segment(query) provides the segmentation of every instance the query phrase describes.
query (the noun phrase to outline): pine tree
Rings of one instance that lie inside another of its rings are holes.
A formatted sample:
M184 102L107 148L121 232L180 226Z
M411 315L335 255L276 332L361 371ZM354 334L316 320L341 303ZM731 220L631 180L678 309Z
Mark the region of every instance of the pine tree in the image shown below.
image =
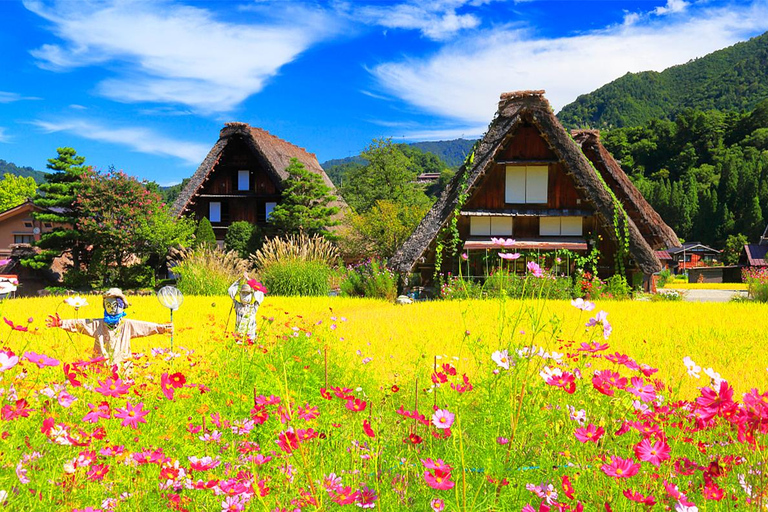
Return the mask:
M746 233L749 240L758 240L765 228L765 223L759 198L756 193L754 196L747 214L744 220L744 225L749 227L749 229Z
M331 188L327 186L319 175L306 170L304 166L299 160L292 158L286 170L289 176L284 182L283 199L273 210L269 220L280 233L287 234L295 234L301 232L309 235L318 234L326 236L330 235L327 228L338 223L330 218L338 212L338 207L327 206L336 198L331 192Z
M34 204L45 210L32 214L35 219L55 226L51 232L42 234L40 239L34 244L41 249L41 252L31 257L20 260L23 265L36 269L47 268L53 259L68 251L71 255L73 268L79 270L82 264L87 262L87 254L86 245L75 227L83 214L77 203L78 192L82 188L84 176L91 171L89 167L84 165L85 158L77 155L72 147L57 148L57 157L48 160L47 168L54 171L45 175L46 182L39 187L38 193L33 200Z

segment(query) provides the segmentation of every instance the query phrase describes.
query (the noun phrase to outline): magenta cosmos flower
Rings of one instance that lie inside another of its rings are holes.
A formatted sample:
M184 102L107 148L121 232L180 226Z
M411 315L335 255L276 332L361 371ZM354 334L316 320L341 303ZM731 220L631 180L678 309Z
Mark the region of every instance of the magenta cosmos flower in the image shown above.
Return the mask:
M631 458L625 459L621 459L620 457L614 456L610 464L605 464L600 468L606 475L618 478L627 478L637 474L641 466L632 459Z
M117 398L124 394L128 393L130 386L124 383L119 378L115 380L108 378L104 381L97 381L99 386L93 389L105 396L111 396Z
M450 428L453 424L455 419L455 415L447 410L439 409L432 415L432 422L437 428L444 429Z
M122 419L121 426L129 426L135 429L137 428L138 423L146 423L145 416L148 415L149 411L143 409L143 402L139 402L138 405L134 406L128 401L125 409L116 409L114 416L117 418Z
M47 366L56 366L61 363L56 359L51 358L43 354L39 354L32 352L26 352L23 357L25 359L35 364L40 368Z
M427 484L434 489L441 490L445 490L453 488L456 483L450 480L451 476L450 471L434 470L434 475L429 471L425 471L424 477Z
M634 451L637 457L642 461L648 462L659 468L661 462L670 459L670 448L665 440L657 440L652 443L648 438L645 438L635 446Z
M531 261L527 264L527 268L531 273L533 276L538 278L543 276L544 275L543 271L540 266L536 263Z
M593 424L590 423L586 428L580 428L575 430L574 434L577 440L583 443L590 441L596 443L603 435L605 431L602 427L597 427Z
M441 512L445 509L445 504L443 500L438 498L435 498L430 501L430 506L434 512Z

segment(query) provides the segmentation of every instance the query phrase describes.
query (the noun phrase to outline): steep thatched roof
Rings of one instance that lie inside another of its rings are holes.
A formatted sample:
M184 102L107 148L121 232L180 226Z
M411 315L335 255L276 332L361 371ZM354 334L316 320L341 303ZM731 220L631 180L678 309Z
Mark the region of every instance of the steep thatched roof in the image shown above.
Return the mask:
M221 130L219 139L205 158L173 204L173 211L178 216L183 214L194 200L196 195L219 161L224 150L230 141L237 139L242 139L253 153L259 156L267 173L279 189L283 189L283 182L288 176L286 169L290 163L291 158L297 158L304 166L308 170L321 176L324 182L336 194L335 187L319 164L315 155L305 150L273 135L266 131L241 122L230 122ZM339 199L332 206L345 207L343 200Z
M458 198L460 185L466 175L469 196L473 194L482 176L494 166L498 154L514 136L516 129L524 123L530 123L537 127L587 201L593 207L600 222L607 227L606 232L611 236L615 236L613 229L615 210L611 196L588 159L554 115L549 103L543 96L544 91L522 91L501 94L497 113L478 147L471 167L463 166L446 188L411 236L390 260L390 266L397 271L410 272L434 243L439 231L452 217ZM632 218L628 219L630 253L641 270L648 274L660 271L662 267L656 255L639 231Z
M759 245L768 245L768 224L765 229L759 242Z
M651 247L655 249L678 247L680 243L676 234L663 220L660 216L646 200L624 172L619 164L602 144L597 130L574 130L572 133L575 141L580 145L583 152L594 165L613 192L622 203L625 209Z

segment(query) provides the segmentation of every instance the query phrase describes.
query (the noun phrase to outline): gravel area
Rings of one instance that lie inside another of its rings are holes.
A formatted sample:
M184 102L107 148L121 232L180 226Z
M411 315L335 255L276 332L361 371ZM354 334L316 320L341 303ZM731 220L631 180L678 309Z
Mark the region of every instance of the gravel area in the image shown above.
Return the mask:
M685 290L684 300L690 302L729 302L733 296L739 296L746 297L748 292L741 290L692 290Z

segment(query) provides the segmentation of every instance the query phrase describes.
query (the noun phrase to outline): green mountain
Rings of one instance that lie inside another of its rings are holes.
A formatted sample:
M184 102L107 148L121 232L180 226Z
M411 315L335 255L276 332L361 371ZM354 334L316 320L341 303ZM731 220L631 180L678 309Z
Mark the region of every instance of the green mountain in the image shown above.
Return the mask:
M559 112L558 117L565 126L570 128L581 127L606 128L642 125L652 119L673 119L687 107L699 110L750 111L762 100L768 97L768 32L762 35L680 65L658 72L629 73L622 77L578 98Z
M33 177L37 184L45 183L44 172L38 171L30 167L20 167L10 162L0 159L0 177L5 174L8 173L24 177Z

